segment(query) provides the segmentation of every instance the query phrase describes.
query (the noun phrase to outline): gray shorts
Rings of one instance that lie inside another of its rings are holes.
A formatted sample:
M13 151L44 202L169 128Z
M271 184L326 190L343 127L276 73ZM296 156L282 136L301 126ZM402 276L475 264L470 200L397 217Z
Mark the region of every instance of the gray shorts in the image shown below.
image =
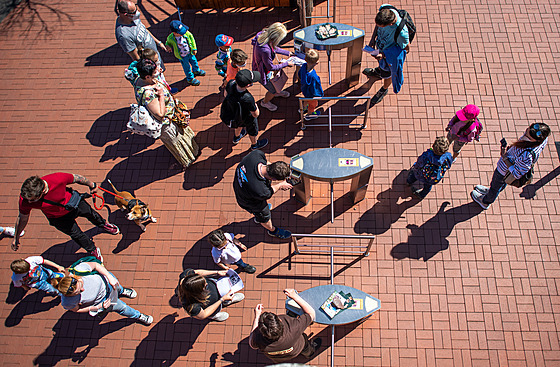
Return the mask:
M468 142L459 141L459 139L457 135L453 134L450 132L448 132L447 137L447 138L450 143L453 142L453 151L456 155L457 154L461 151L462 147Z

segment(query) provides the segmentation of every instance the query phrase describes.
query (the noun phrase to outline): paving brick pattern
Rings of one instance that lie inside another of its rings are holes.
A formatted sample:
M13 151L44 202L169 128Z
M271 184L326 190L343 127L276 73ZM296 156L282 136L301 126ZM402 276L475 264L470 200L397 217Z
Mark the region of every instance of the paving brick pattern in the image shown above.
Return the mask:
M371 109L367 130L336 129L333 134L334 145L373 156L375 168L366 199L353 207L347 194L349 183L335 184L336 221L330 224L328 184L315 183L311 205L298 205L285 191L272 197L274 222L299 233L376 234L371 256L344 268L353 258L337 257L335 282L359 288L382 300L382 308L363 324L337 328L335 366L560 366L559 317L560 266L558 256L559 217L558 156L554 142L558 132L559 99L558 22L560 7L557 1L405 1L394 3L412 14L419 30L406 63L404 87L397 97L391 92L379 105ZM80 173L105 185L107 179L149 203L159 221L143 233L120 213L109 196L102 214L119 225L124 235L116 237L88 229L103 252L108 266L125 286L133 286L140 296L129 304L155 317L151 328L132 323L113 313L101 319L63 311L58 302L33 291L22 294L9 288L9 263L17 257L38 254L67 266L83 253L71 240L48 225L41 213L33 212L19 253L12 253L8 237L1 240L1 292L0 360L2 365L168 366L265 366L268 359L247 346L255 304L262 302L267 310L283 310L283 287L307 288L328 283L328 257L299 255L287 263L288 244L269 238L234 201L232 186L234 168L249 147L247 139L232 148L232 133L219 122L219 78L213 70L215 34L224 32L236 38L236 45L250 52L250 38L269 22L283 21L291 31L298 27L298 14L287 9L252 8L220 11L189 11L184 16L199 44L199 61L207 73L199 87L187 87L180 64L165 54L167 80L183 90L177 96L193 108L192 126L203 151L199 160L183 174L168 168L174 160L160 142L126 133L125 125L133 90L121 74L130 60L115 43L113 3L45 0L18 8L0 24L0 112L2 188L0 194L1 224L14 225L20 184L28 175L62 171ZM242 234L249 249L243 257L259 269L255 275L244 275L246 301L227 309L231 317L226 323L207 323L187 318L173 295L178 275L184 267L215 269L204 235L219 227ZM469 102L481 105L484 130L480 143L468 144L444 181L422 202L411 201L404 172L443 129L455 111ZM522 190L507 188L489 210L483 212L468 197L473 184L488 184L498 157L501 137L514 141L531 122L546 122L554 131L537 165L536 184ZM286 160L295 154L329 146L326 128L299 129L295 98L276 99L280 112L261 111L260 126L271 143L264 150L271 161ZM318 70L328 96L372 94L380 87L378 82L368 92L365 77L357 88L347 90L343 82L345 51L333 53L333 85L329 86L324 52ZM369 40L378 3L362 0L338 0L337 20L364 29ZM177 17L171 1L141 2L144 22L158 38L165 39L169 22ZM324 367L330 364L330 329L315 324L310 331L323 336L325 348L310 364ZM335 107L350 114L359 109L359 105L340 103ZM265 93L258 84L251 89L258 99ZM326 13L326 2L320 3L315 14ZM373 59L367 57L362 66L374 66ZM287 89L296 95L300 88L292 85Z

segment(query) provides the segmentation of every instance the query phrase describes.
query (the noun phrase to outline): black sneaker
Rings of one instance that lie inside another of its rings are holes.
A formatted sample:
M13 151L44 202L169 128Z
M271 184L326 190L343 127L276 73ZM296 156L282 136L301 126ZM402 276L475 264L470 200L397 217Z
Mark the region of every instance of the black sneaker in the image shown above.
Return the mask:
M362 74L366 75L370 80L370 81L374 81L374 82L382 79L381 76L377 73L377 69L367 68L362 71Z
M141 323L147 326L149 326L153 321L153 317L149 315L144 314L140 314L139 318L137 320Z
M282 239L288 239L292 237L292 233L290 231L282 229L278 227L276 227L275 231L271 232L272 231L267 231L270 236L276 237Z
M245 272L251 274L255 273L256 272L256 268L253 266L248 264L244 267L238 267L238 272Z
M372 98L371 102L372 106L378 104L388 93L388 89L381 87L378 91Z
M239 136L234 137L233 142L234 145L237 145L242 138L247 135L247 133L246 129L242 129Z
M265 138L263 139L258 140L256 144L251 146L251 149L254 150L260 149L266 146L268 143L269 142L268 139Z
M123 290L121 294L119 294L127 298L133 299L137 297L137 293L134 289L130 288L123 288Z

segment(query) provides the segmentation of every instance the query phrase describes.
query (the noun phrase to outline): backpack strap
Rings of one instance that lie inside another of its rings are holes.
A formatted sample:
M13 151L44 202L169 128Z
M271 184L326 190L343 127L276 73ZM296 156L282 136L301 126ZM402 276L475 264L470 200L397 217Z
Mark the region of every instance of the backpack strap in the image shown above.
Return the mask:
M394 10L398 13L400 18L401 18L401 21L398 26L394 36L394 42L397 43L397 40L405 25L404 17L400 16L399 9L391 5L386 5L381 7L380 6L379 10L387 9ZM375 30L374 31L374 35L376 36L378 27L376 26Z

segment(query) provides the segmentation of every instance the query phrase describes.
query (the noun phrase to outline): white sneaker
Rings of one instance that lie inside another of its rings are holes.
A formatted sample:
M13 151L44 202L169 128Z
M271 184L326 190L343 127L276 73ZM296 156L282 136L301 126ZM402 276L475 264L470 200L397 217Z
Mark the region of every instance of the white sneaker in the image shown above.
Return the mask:
M223 304L226 307L244 300L245 297L243 293L236 293L233 295L233 299L230 301L224 301Z
M471 192L471 196L475 202L476 202L485 210L487 210L490 205L491 204L485 204L483 201L485 194L483 194L477 191L478 190L474 190Z
M212 320L215 321L222 322L228 319L229 318L229 314L226 312L220 311L222 312L218 312L215 316L209 318Z
M279 108L271 102L263 103L265 102L261 101L261 106L267 109L272 112L276 111Z
M2 234L6 236L13 237L15 237L15 228L13 227L4 227L4 231ZM20 237L24 235L25 231L22 231L20 235Z
M283 97L281 98L286 98L290 97L290 93L288 91L284 90L285 91L282 91L276 94L276 96Z
M488 193L489 189L488 187L481 185L476 185L474 189L484 195Z

